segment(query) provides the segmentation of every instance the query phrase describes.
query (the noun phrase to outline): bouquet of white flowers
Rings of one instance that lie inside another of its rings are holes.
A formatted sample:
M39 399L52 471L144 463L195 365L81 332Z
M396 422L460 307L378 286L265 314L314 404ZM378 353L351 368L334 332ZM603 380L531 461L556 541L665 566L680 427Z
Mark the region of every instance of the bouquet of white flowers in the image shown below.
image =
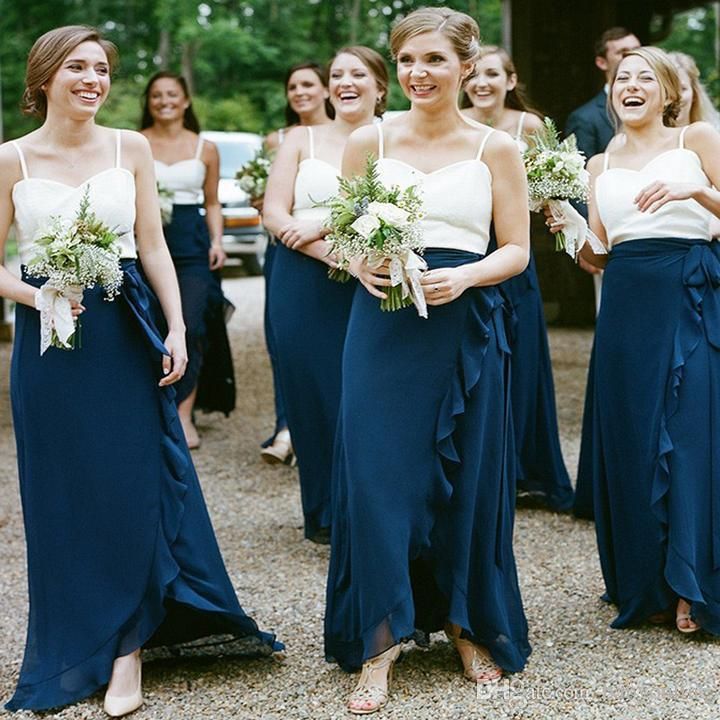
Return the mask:
M250 196L252 200L259 199L264 195L269 174L272 163L272 155L262 147L256 151L253 158L242 166L236 173L236 181L239 187Z
M157 182L157 189L162 223L164 227L170 224L172 220L174 199L174 192L165 187L161 183Z
M589 193L589 175L585 168L585 159L583 153L578 150L574 134L560 142L558 131L550 118L545 118L543 128L532 135L530 147L525 152L523 158L528 181L529 203L531 211L540 212L546 205L558 221L569 219L567 209L571 207L568 200L587 202ZM556 250L565 250L571 255L575 256L578 233L573 226L566 226L566 231L556 234Z
M119 234L107 227L90 209L89 188L85 189L76 217L72 221L56 216L50 218L47 226L40 228L33 241L36 253L27 266L27 275L47 279L36 296L36 306L41 314L41 355L51 346L72 350L76 344L76 332L79 328L79 320L72 317L71 302L81 302L84 290L99 285L105 289L106 300L112 301L118 294L123 281L123 273L120 263Z
M419 224L423 204L414 185L402 190L398 187L386 188L381 182L377 169L377 160L369 155L365 175L349 179L340 178L340 194L326 201L332 211L329 222L330 232L325 239L330 242L338 263L338 270L330 270L330 277L341 282L349 280L348 268L351 260L362 257L371 267L379 268L387 262L392 285L384 290L388 297L381 302L381 310L394 311L415 304L421 317L427 317L427 310L420 282L421 274L427 263L416 253L422 253L424 246Z

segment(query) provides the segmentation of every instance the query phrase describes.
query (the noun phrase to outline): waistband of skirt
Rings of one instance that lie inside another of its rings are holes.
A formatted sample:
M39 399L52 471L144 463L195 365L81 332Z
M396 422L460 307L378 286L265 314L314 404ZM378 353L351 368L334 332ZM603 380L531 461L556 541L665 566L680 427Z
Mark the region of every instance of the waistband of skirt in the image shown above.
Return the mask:
M423 257L434 264L445 262L458 265L476 262L483 259L484 255L464 250L448 248L427 247L423 252Z
M612 247L609 254L609 259L616 257L628 257L654 254L683 253L698 245L706 246L716 252L719 245L718 241L705 238L688 238L666 237L664 238L641 238L624 241Z

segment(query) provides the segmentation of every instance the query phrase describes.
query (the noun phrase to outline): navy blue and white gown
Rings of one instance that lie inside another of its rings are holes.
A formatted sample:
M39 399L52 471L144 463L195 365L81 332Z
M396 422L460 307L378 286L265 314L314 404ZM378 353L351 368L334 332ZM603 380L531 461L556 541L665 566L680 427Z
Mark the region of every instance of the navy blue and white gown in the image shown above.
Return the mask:
M342 353L355 282L339 283L328 278L328 265L278 243L275 253L270 283L268 312L277 355L276 362L289 429L298 466L306 538L326 541L332 519L330 496L330 483L333 449L340 397L340 380ZM309 156L300 162L296 178L292 215L296 218L322 221L329 216L329 208L316 206L339 192L339 169L315 156L313 127L308 126Z
M533 502L539 502L554 510L563 511L569 510L573 502L573 490L563 458L560 444L553 377L543 305L532 248L528 267L520 274L502 283L500 287L514 310L515 322L512 334L512 387L511 391L515 440L516 475L518 491ZM514 138L519 150L524 153L528 146L523 137L523 128L526 114L522 112Z
M108 303L101 288L85 291L81 345L70 351L52 347L40 356L40 319L37 310L18 303L11 371L11 396L26 537L30 607L25 653L17 688L6 708L41 710L85 699L109 681L114 659L145 645L170 645L219 633L248 638L263 653L280 646L242 611L223 563L177 415L173 387L159 388L163 342L153 324L151 293L137 269L133 229L135 221L135 187L133 174L122 166L120 134L118 130L116 164L76 187L32 175L33 158L23 154L22 143L15 143L24 177L12 189L20 260L26 264L33 255L32 242L37 231L54 215L73 219L87 190L93 212L110 227L121 231L123 283L119 297ZM24 278L38 287L43 280Z
M488 648L497 664L508 671L521 671L529 654L528 630L521 600L512 545L516 482L511 470L510 350L505 327L506 310L498 287L470 288L451 303L429 308L429 319L420 318L413 307L394 312L382 312L377 298L358 285L353 302L343 358L342 397L333 476L333 523L325 621L325 657L349 671L404 639L441 629L446 621L459 625L469 639ZM430 268L452 267L481 260L488 249L492 204L492 176L482 157L484 140L476 157L425 174L403 161L385 156L380 125L378 170L385 185L420 185L424 206L422 230L427 246L425 257Z
M178 404L186 399L198 385L202 371L205 353L209 344L209 319L214 307L223 303L219 280L209 269L210 240L205 216L201 212L203 205L203 190L207 168L201 158L204 141L199 137L195 156L168 165L158 160L154 161L157 182L173 194L173 209L171 221L163 230L177 274L183 308L188 356L187 371L176 387L176 397ZM214 386L221 389L213 393L202 393L213 400L202 409L228 412L234 405L234 378L224 322L212 324L213 331L221 333L223 342L213 342L214 352L222 352L226 356L220 361L215 357L215 368L228 369Z
M709 237L709 213L694 200L673 201L653 213L639 212L633 198L653 180L711 186L697 154L683 146L684 128L679 135L679 147L653 157L641 170L609 167L611 155L605 154L605 167L595 184L597 206L610 246L597 325L593 370L592 458L595 519L600 559L608 598L619 609L613 627L627 627L668 609L674 609L679 597L690 601L692 618L707 630L720 634L720 446L716 440L720 419L720 245Z

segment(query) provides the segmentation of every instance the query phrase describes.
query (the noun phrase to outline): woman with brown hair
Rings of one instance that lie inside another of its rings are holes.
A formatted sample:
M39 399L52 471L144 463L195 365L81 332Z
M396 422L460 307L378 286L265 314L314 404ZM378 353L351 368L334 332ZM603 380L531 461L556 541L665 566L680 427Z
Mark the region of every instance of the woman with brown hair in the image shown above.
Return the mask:
M381 55L363 45L340 49L329 64L329 99L335 109L335 119L328 124L294 128L280 147L272 168L264 203L264 222L278 240L269 293L270 305L268 310L277 353L278 372L286 408L288 424L298 464L306 538L319 543L329 542L332 519L330 493L332 458L340 395L340 374L344 341L355 282L340 284L328 278L328 267L333 265L328 243L324 240L329 209L320 205L339 191L338 179L343 151L349 135L360 126L371 124L385 109L388 83L387 69Z
M11 372L12 406L26 537L30 604L26 649L17 688L6 708L41 710L80 701L109 682L104 707L111 717L126 714L142 705L140 648L155 644L170 645L205 636L224 634L250 638L264 653L278 647L240 608L217 545L177 414L172 385L183 376L187 362L180 297L172 262L163 236L152 159L146 138L137 133L98 126L94 119L108 95L117 50L93 28L72 25L47 32L36 41L28 57L24 109L44 121L38 129L0 148L0 247L14 219L21 261L25 267L35 254L34 238L54 217L72 222L85 198L98 220L117 232L123 278L119 296L107 303L101 286L86 290L79 304L24 273L20 280L0 265L0 295L18 303ZM82 345L71 350L52 347L40 355L40 302L48 293L82 319ZM151 291L135 265L139 258L170 329L163 340L153 325Z
M573 489L561 454L553 377L542 298L532 250L526 271L499 285L515 312L516 322L512 336L512 386L511 390L516 457L515 473L520 501L534 504L538 502L556 511L568 511L573 503ZM541 116L531 105L519 81L513 61L505 50L496 46L482 46L476 68L476 74L466 85L464 99L471 106L463 111L469 118L511 134L521 154L527 149L533 133L542 127Z

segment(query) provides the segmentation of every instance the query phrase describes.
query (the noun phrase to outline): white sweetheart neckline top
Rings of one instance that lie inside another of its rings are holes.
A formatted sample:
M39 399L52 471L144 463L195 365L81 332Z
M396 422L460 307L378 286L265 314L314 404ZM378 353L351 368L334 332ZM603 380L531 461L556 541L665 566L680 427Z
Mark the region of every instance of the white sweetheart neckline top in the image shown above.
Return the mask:
M648 238L668 238L711 239L709 228L711 213L693 199L668 202L653 213L640 211L634 201L639 192L654 181L690 183L710 187L711 183L703 170L700 158L693 150L684 147L684 137L687 127L680 132L678 147L661 152L638 169L609 166L609 153L605 153L604 168L596 180L595 193L599 216L605 228L609 246L635 239Z
M118 233L122 259L137 258L134 232L135 218L135 181L133 173L121 166L121 131L116 130L116 165L97 172L79 185L74 185L57 180L31 176L23 150L17 141L12 142L20 162L23 178L13 185L14 223L21 264L27 264L34 255L34 243L36 235L47 226L53 217L71 221L75 218L84 195L87 190L91 211L112 230Z
M383 183L389 187L396 185L404 189L414 184L419 187L423 215L420 224L424 245L428 248L454 249L485 255L489 244L489 233L492 216L492 173L482 157L486 143L493 130L485 135L475 157L454 162L427 172L421 170L403 160L385 156L382 126L378 124L378 169Z
M199 138L194 157L184 159L171 163L166 163L160 160L154 160L155 171L158 184L163 188L173 193L173 204L180 205L201 205L205 199L203 189L206 177L207 168L201 157L204 142L203 138Z

